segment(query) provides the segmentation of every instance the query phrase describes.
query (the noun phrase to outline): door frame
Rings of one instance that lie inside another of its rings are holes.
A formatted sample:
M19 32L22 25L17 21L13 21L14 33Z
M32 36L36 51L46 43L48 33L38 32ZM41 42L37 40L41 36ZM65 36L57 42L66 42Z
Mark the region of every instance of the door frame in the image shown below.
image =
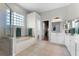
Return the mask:
M49 29L50 23L49 25L50 21L48 20L42 20L42 40L44 37L44 32L45 34L44 28L45 24L44 26L44 21L48 21L48 42L50 40L49 37L49 32L50 34Z

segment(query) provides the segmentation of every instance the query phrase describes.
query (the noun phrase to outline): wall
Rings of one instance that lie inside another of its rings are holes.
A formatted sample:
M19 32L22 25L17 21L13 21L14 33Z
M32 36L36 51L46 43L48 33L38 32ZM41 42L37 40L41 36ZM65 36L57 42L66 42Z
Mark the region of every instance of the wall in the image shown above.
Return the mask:
M55 17L58 16L62 19L66 16L67 12L67 7L61 7L63 8L59 8L52 10L41 13L42 19L43 20L48 20L46 19L51 20Z
M78 8L79 4L79 3L75 3L70 5L67 7L67 16L68 16L72 19L79 17L79 6Z
M51 20L55 17L58 16L62 19L65 20L69 20L79 17L79 6L78 8L79 4L78 3L75 3L71 4L67 6L60 8L59 8L52 10L41 13L42 19L43 20L47 20L45 19Z

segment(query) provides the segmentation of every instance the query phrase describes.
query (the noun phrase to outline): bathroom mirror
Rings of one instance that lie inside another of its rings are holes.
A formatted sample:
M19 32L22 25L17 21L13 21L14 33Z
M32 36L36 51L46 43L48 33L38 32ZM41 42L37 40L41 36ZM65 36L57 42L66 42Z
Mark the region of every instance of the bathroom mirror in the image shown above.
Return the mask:
M65 32L66 33L70 33L71 35L78 34L79 34L79 20L78 19L74 19L74 20L67 21L65 25L64 24Z
M70 25L70 21L66 21L64 25L64 29L66 34L69 33Z
M75 30L76 34L79 34L79 21L78 19L75 23Z
M59 33L60 31L60 22L52 22L52 32Z
M55 25L53 28L53 31L57 30L56 29Z

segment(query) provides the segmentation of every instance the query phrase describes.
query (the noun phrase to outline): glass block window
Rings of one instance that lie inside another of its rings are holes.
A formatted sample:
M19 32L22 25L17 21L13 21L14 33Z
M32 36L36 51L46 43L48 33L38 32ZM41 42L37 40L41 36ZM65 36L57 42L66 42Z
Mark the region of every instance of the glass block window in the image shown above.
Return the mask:
M24 16L19 14L15 12L12 12L11 15L11 25L22 26L24 26ZM7 25L10 25L10 12L11 11L7 10Z
M10 10L7 10L6 20L7 18L6 23L8 25L10 25Z

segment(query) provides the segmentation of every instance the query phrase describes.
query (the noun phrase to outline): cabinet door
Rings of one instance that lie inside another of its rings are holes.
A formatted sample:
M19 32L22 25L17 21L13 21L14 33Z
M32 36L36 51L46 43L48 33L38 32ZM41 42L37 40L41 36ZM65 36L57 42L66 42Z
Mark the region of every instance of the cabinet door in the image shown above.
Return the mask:
M58 43L57 42L56 34L54 33L51 34L51 38L50 42L54 43Z
M51 39L50 42L58 44L64 44L64 37L61 33L57 34L56 33L52 33L51 35Z
M77 49L76 47L77 51L76 52L77 56L79 56L79 44L77 44Z
M70 41L70 54L73 56L75 56L75 43L73 37Z
M57 34L56 39L57 43L60 44L64 44L64 35L60 34Z
M70 44L69 37L68 35L65 35L65 44L69 51L69 48Z
M71 49L70 44L70 39L67 40L68 42L67 46L69 51L70 53L70 47Z

